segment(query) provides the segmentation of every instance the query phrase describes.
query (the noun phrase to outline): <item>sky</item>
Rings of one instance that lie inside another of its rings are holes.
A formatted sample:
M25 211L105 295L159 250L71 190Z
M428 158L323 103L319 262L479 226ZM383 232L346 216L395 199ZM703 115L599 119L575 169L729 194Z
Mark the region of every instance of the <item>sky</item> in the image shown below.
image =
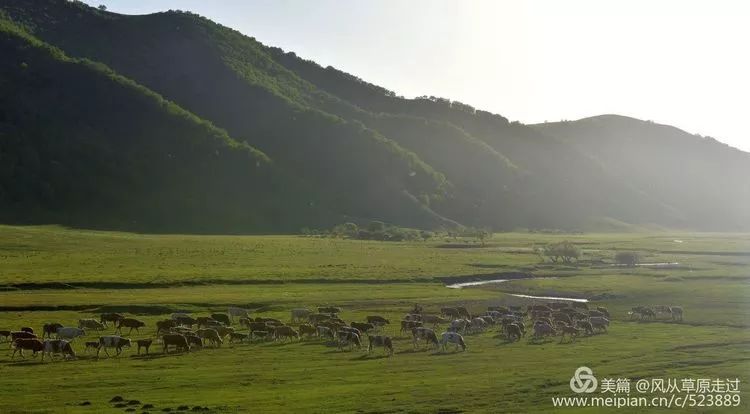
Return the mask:
M326 66L332 66L407 97L431 95L457 100L526 123L577 119L595 115L613 113L673 125L692 133L709 136L750 152L750 102L750 1L738 0L526 0L125 0L86 1L93 5L105 4L110 11L128 14L142 14L171 9L189 10L233 28L268 45L276 46Z

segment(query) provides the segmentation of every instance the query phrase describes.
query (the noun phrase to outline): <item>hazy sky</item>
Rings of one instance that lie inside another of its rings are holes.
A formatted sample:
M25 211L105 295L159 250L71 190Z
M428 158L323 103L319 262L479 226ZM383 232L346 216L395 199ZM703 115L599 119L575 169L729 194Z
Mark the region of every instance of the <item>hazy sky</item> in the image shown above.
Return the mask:
M750 152L750 52L750 1L736 0L622 0L473 1L469 0L257 0L88 0L93 5L104 4L117 13L138 14L170 9L190 10L238 30L266 44L283 48L325 66L330 65L406 96L433 95L450 98L527 123L579 118L611 112L671 124L693 133L708 135Z

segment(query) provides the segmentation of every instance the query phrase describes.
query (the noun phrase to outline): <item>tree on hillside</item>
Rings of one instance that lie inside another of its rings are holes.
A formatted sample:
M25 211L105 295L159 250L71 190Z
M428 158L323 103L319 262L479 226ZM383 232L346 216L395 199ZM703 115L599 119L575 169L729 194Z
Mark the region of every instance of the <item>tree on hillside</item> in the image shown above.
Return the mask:
M639 253L630 251L623 251L615 253L615 262L618 264L624 265L632 267L640 263L641 259Z
M550 244L544 247L544 255L552 260L552 262L556 263L561 260L565 263L571 263L574 259L578 260L581 254L580 249L569 241L562 241L562 242Z

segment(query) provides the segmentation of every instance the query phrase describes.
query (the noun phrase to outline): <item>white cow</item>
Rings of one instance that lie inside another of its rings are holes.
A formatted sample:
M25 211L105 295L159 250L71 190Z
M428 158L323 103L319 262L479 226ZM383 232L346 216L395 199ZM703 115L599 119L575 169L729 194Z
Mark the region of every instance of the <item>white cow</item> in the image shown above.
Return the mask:
M62 327L57 329L57 335L59 339L73 340L78 337L86 335L85 330L77 327Z
M75 358L75 353L70 343L65 340L56 339L52 340L44 340L44 349L42 353L42 361L44 361L44 356L48 354L52 360L55 355L61 355L66 358L70 357Z
M120 336L101 336L99 339L99 347L97 351L97 358L99 357L99 353L103 348L108 357L109 355L107 349L110 348L115 348L117 352L116 356L120 355L123 347L131 348L131 340Z
M441 337L440 343L444 352L448 343L452 343L456 345L456 350L460 346L465 352L466 348L466 345L463 338L460 334L453 332L444 332Z

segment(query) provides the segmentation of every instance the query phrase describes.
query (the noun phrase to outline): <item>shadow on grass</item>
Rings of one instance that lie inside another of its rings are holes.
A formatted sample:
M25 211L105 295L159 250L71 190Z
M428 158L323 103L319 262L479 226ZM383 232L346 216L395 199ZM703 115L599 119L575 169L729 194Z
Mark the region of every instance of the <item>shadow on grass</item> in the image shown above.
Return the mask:
M357 357L356 357L349 359L352 361L358 361L375 360L387 358L389 358L392 356L388 354L379 354L375 355L371 354L364 354Z

